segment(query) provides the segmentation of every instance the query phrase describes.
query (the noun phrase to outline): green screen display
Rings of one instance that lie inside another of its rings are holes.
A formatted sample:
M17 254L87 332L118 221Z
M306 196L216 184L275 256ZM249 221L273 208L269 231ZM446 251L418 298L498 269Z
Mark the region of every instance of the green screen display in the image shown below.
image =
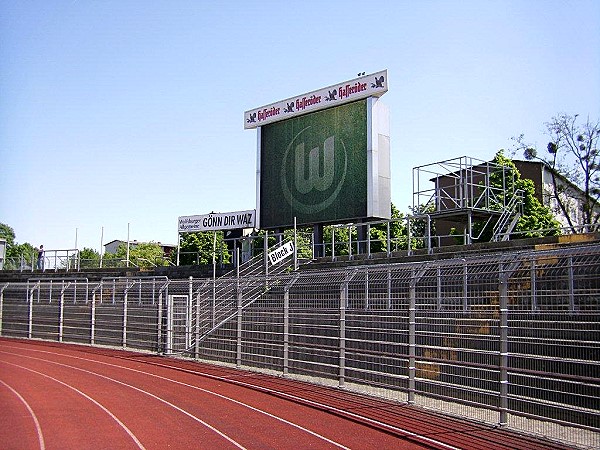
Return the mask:
M337 223L366 217L367 211L367 100L362 100L267 125L261 128L260 149L260 227L264 229L293 226L295 216L298 224Z

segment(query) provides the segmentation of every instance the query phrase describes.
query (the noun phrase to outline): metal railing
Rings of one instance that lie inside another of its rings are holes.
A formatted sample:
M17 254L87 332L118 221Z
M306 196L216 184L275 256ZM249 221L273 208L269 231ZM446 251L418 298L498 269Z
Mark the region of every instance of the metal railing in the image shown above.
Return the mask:
M559 440L573 446L600 448L600 247L599 243L546 250L530 250L457 259L242 276L230 276L216 279L114 278L95 282L74 278L51 281L38 278L27 283L6 283L0 286L0 335L114 346L186 356L260 370L279 371L282 375L359 391Z

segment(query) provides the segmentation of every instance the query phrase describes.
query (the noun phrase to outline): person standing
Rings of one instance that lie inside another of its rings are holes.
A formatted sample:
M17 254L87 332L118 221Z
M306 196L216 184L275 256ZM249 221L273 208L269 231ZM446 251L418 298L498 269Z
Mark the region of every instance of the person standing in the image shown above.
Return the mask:
M43 245L40 245L40 248L38 249L37 262L37 267L39 270L43 270L44 268L44 252Z

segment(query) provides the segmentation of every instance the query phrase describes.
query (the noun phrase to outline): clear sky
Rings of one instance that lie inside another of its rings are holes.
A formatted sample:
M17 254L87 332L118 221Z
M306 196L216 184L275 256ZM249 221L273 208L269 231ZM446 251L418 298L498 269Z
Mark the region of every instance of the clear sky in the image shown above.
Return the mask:
M104 242L127 238L128 224L132 240L177 243L177 216L255 209L256 130L243 130L244 111L354 78L360 73L388 69L389 91L382 98L391 111L392 200L403 213L412 205L412 167L467 155L487 161L501 148L511 149L511 137L522 133L545 148L544 123L560 112L600 118L600 0L432 1L316 1L224 0L220 1L46 0L34 1L0 0L0 221L15 229L17 243L44 244L46 249L70 249L88 247L100 250L102 228Z

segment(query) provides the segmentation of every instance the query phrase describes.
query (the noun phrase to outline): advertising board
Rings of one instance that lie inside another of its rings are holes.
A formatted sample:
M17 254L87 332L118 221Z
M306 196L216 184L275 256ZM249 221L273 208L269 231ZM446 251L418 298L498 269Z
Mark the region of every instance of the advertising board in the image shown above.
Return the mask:
M212 213L203 215L187 216L180 216L178 219L178 229L179 233L195 232L200 231L217 231L250 228L255 228L256 214L255 210L242 211L225 213Z
M247 111L244 114L244 129L255 128L278 121L285 120L300 115L371 97L378 97L384 94L388 89L387 69L379 72L363 76L314 91Z

